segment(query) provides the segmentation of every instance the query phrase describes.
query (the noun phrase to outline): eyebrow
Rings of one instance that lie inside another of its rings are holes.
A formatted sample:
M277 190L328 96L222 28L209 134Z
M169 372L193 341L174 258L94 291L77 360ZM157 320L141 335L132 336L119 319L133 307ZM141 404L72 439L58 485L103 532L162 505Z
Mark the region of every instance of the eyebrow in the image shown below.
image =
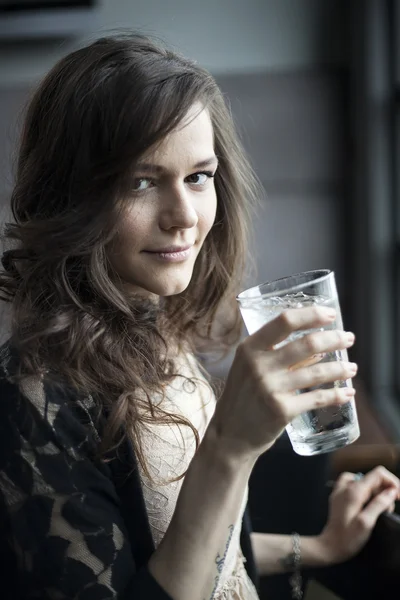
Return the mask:
M169 172L167 171L169 170L160 165L149 163L143 163L139 162L136 166L136 171L151 173L157 173L161 174ZM193 165L193 169L203 169L211 166L218 165L218 160L215 155Z

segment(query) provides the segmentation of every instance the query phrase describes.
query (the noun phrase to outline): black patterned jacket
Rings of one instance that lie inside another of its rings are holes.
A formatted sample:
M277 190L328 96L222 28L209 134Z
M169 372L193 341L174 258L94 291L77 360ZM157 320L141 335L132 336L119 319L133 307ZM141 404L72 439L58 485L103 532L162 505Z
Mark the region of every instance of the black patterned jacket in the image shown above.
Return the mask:
M9 379L18 361L6 343L0 350L0 572L1 600L15 600L172 600L152 577L146 566L154 548L135 459L130 443L125 443L117 459L105 463L94 458L99 436L93 417L93 403L88 399L79 399L37 378L25 382L21 393ZM250 522L246 511L243 523L241 541L242 549L247 559L246 567L254 582L256 577L250 542Z

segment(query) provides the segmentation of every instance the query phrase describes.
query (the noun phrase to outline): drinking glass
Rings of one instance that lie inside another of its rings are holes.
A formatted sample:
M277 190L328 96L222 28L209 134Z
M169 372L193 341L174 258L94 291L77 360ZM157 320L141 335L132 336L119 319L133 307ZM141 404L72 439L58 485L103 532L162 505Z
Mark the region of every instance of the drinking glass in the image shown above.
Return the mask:
M329 270L315 270L301 273L258 285L242 292L237 298L242 316L249 334L253 333L287 309L318 305L335 308L336 320L331 324L319 329L313 329L293 332L288 338L276 346L276 348L312 332L327 329L343 329L343 325L335 280L334 272ZM295 452L301 455L313 455L332 451L352 443L358 438L360 434L355 402L352 398L348 403L340 406L331 406L308 411L295 418L286 428L290 441ZM346 349L326 353L319 362L340 361L347 361L348 357ZM301 393L319 388L344 387L352 387L351 378L297 391L296 393Z

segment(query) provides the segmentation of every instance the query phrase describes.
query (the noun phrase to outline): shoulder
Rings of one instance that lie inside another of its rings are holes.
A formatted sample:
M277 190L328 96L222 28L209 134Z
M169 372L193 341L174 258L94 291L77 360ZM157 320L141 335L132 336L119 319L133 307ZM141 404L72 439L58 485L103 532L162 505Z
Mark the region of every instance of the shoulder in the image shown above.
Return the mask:
M0 349L0 429L6 438L17 432L21 436L27 439L34 438L36 444L45 443L50 439L68 449L79 447L87 451L89 446L94 446L99 439L98 431L94 421L95 417L95 405L90 397L84 398L75 393L68 387L55 384L40 376L28 376L18 384L14 378L19 366L19 355L10 343L6 342Z

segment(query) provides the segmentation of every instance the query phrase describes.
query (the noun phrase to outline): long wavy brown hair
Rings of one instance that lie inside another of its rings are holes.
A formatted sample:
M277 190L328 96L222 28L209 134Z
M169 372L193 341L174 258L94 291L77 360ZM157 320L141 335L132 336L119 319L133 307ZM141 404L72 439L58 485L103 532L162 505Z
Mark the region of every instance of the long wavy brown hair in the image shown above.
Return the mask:
M171 343L179 347L202 345L228 347L238 336L241 324L235 299L242 275L247 247L246 237L250 211L259 193L259 185L244 154L225 100L213 77L207 71L152 39L135 33L105 37L79 49L59 61L40 84L29 103L22 133L11 207L15 222L6 224L4 237L9 248L4 254L0 282L2 299L12 303L11 345L17 349L20 359L19 380L31 374L45 374L50 382L67 384L82 396L90 394L107 420L101 452L117 447L127 433L131 438L136 456L144 472L150 477L141 442L141 429L148 423L173 423L191 427L198 443L197 430L185 419L164 411L162 405L151 403L155 393L162 392L175 373L174 361L168 353ZM136 161L177 126L197 101L207 108L211 117L219 166L215 179L218 206L215 222L196 261L192 280L184 293L162 299L160 303L126 296L116 282L106 251L117 231L119 220L130 197L131 173Z

